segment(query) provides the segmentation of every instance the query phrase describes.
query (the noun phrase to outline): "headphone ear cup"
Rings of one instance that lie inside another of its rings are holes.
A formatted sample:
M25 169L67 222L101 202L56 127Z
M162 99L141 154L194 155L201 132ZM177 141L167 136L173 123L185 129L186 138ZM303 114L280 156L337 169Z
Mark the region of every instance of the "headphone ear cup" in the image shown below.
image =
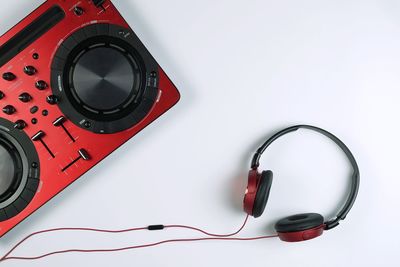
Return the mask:
M315 213L306 213L302 214L299 214L287 217L280 220L275 224L275 229L278 233L281 240L290 242L294 242L308 240L317 237L321 235L325 227L324 223L324 219L322 215Z
M269 171L262 171L260 179L258 189L256 193L252 214L255 218L260 217L263 213L265 209L268 200L273 179L273 175L272 171L268 170Z

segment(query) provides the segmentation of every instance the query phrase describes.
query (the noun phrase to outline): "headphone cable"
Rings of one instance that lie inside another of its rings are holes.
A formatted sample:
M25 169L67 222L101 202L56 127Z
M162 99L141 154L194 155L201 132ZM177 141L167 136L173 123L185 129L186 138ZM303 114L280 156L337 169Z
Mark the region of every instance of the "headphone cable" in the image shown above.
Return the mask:
M249 216L247 215L241 227L235 232L228 234L217 234L211 233L196 227L184 225L152 225L145 227L133 228L118 230L114 230L90 228L56 228L43 230L32 233L25 237L7 252L0 260L0 262L10 260L36 260L58 254L73 253L73 252L80 253L97 253L114 252L130 250L157 246L168 243L192 242L199 241L215 240L224 241L251 241L276 237L278 235L262 236L243 238L232 238L241 232L245 227L248 221ZM10 254L28 240L35 236L41 235L52 232L69 231L76 231L95 232L115 234L147 230L151 231L176 228L181 229L186 229L202 233L209 237L201 238L173 239L164 240L157 242L140 245L117 248L105 249L72 249L55 251L38 256L32 257L9 257Z

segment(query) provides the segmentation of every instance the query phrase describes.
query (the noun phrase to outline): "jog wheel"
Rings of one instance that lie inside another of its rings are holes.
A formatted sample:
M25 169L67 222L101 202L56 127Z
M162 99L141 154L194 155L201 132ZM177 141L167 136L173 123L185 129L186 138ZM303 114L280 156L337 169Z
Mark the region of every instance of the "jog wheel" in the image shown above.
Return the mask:
M39 183L39 161L37 153L33 144L28 136L22 131L13 128L14 124L7 120L0 118L0 222L7 220L15 216L27 207L33 198L37 190Z
M158 95L158 65L132 31L115 25L103 24L94 24L78 30L62 43L57 52L52 64L52 82L53 94L58 97L60 109L71 121L80 127L95 133L109 134L119 132L131 128L145 118L155 103Z

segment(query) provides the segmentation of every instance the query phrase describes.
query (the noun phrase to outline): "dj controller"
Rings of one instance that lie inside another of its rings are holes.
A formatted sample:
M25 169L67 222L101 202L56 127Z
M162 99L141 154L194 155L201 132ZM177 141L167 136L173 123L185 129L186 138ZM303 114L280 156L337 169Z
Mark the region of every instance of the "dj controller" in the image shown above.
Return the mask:
M60 192L111 153L160 116L177 103L180 97L179 92L112 3L108 0L48 0L0 38L0 237L7 232Z

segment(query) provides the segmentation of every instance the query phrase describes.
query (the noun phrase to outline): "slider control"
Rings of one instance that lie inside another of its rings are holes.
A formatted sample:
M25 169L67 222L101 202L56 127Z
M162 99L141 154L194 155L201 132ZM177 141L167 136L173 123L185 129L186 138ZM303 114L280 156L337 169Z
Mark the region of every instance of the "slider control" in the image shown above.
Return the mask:
M53 122L53 125L56 127L61 127L66 133L73 142L75 142L75 139L74 138L66 128L64 124L64 123L66 120L66 118L62 116L58 118Z
M72 166L78 161L82 159L82 160L87 161L91 159L89 153L84 149L80 149L78 152L79 156L75 159L69 164L62 169L62 172L64 172L69 168Z
M33 136L31 138L32 141L37 141L41 142L41 143L46 149L50 155L54 158L55 158L55 156L44 141L43 140L44 135L45 137L45 133L42 131L40 131Z

